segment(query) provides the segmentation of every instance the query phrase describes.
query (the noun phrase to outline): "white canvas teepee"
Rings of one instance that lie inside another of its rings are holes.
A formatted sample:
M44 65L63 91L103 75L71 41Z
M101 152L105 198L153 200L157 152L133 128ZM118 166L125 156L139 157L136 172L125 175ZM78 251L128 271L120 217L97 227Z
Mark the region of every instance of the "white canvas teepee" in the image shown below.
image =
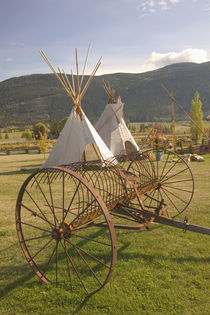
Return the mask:
M115 92L110 86L104 83L104 87L109 96L109 100L95 127L97 131L107 146L110 150L115 156L121 154L130 153L139 151L139 148L130 132L125 123L123 116L123 109L124 105L119 96L116 102L115 97Z
M74 77L72 71L72 82L71 84L65 72L62 73L58 67L59 74L57 73L45 55L42 51L40 53L58 79L73 102L74 106L68 119L47 160L42 166L42 168L53 166L63 165L75 162L83 161L104 160L109 158L113 158L113 154L109 150L104 142L93 127L81 108L81 101L92 79L101 63L100 59L84 87L82 87L84 72L89 52L89 48L84 66L82 75L80 81L78 69L77 50L76 50L77 83L74 82Z

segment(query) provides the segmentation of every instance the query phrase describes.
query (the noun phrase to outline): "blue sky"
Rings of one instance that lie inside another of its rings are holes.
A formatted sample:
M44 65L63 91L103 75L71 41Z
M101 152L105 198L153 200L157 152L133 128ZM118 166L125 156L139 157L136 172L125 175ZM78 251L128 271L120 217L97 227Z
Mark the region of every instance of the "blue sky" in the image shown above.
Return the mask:
M92 44L86 74L90 72L102 55L102 63L97 74L120 72L127 72L138 73L156 69L169 64L179 62L205 62L210 60L210 41L209 37L210 23L210 0L69 0L0 0L0 81L16 76L37 73L47 73L51 71L37 51L43 50L54 66L63 67L68 74L73 67L75 73L75 48L78 48L80 71L81 72L89 43Z

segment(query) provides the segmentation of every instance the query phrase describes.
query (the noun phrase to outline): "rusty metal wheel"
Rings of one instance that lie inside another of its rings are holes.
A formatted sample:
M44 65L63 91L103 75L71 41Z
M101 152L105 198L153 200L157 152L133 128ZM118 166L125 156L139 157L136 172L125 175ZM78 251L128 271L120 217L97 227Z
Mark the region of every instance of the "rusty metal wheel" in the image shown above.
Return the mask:
M154 181L158 181L158 186L156 183L155 187L148 191L142 196L142 200L145 207L155 211L160 205L161 200L164 200L164 203L168 205L168 210L164 214L169 217L174 218L181 214L189 205L192 199L194 192L194 179L191 170L189 166L182 157L175 153L170 151L165 152L162 157L160 157L158 151L150 150L142 153L140 157L136 157L129 165L128 170L141 178L141 186L142 184Z
M92 294L99 290L107 283L115 265L117 253L115 231L105 204L97 192L82 176L70 170L60 167L53 167L40 170L28 177L21 187L18 197L16 207L16 225L18 237L23 251L29 264L40 279L46 283L52 282L57 286L72 290L83 291L88 295Z

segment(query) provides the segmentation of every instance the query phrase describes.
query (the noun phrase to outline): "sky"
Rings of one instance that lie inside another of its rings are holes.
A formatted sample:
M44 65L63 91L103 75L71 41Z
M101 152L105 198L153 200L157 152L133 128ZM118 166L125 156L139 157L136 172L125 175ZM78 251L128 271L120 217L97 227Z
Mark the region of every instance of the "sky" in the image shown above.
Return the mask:
M98 60L102 55L102 63L97 73L98 75L118 72L139 73L157 69L167 65L179 62L191 62L202 63L210 60L210 41L209 37L210 23L210 0L0 0L0 81L19 76L37 73L50 73L51 71L38 52L42 49L53 65L61 67L68 73L72 70L75 74L75 47L78 51L79 70L81 74L89 43L91 48L85 74L90 74Z

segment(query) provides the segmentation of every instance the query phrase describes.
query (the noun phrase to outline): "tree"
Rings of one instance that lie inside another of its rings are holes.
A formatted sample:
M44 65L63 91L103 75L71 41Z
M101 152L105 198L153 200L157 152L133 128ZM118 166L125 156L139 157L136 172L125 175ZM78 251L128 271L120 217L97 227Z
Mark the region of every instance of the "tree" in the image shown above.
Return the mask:
M200 99L200 95L198 91L196 91L194 97L193 101L192 99L192 104L190 112L190 115L195 124L192 122L190 122L192 140L194 140L198 142L202 141L203 133L201 132L204 132L203 111L202 113L202 103Z
M44 154L44 158L45 156L46 151L47 153L48 146L47 139L47 135L45 134L46 135L41 135L40 138L40 140L38 144L42 153Z
M47 126L43 123L39 122L41 123L36 123L38 124L34 125L33 130L33 135L36 140L40 140L42 136L46 136L48 130Z
M59 121L58 125L58 129L59 135L62 130L68 119L68 117L67 117L63 118L63 119Z
M28 129L26 130L22 133L22 134L21 138L25 138L27 140L31 141L33 137L32 136L32 132Z
M59 123L54 121L50 124L49 129L49 135L48 133L49 138L55 139L58 138L59 134Z

